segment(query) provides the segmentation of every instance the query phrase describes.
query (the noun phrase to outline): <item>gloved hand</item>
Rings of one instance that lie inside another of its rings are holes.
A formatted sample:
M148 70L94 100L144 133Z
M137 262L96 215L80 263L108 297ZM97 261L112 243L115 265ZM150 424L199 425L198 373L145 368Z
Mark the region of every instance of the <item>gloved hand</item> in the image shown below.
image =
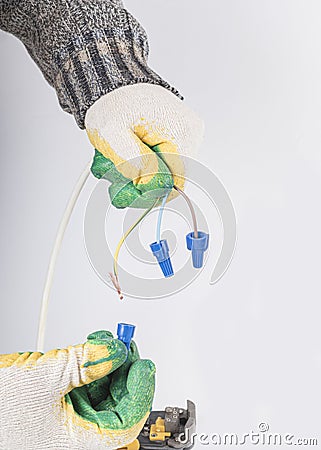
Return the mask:
M103 96L90 107L85 117L85 126L90 140L96 151L92 167L93 174L98 178L104 177L112 183L109 188L110 196L115 207L122 208L130 206L137 207L147 207L154 203L156 197L164 195L173 188L174 183L183 190L185 172L186 168L180 155L195 157L203 136L203 122L186 104L170 91L161 86L149 84L140 83L119 88ZM173 191L168 198L172 198L177 194Z
M134 441L142 428L150 412L154 393L154 382L155 366L150 360L140 360L136 345L133 341L127 359L127 349L121 341L113 338L110 332L102 331L91 334L84 345L71 346L63 350L55 350L44 354L38 353L18 353L0 356L0 448L4 450L45 450L50 449L87 450L117 449Z

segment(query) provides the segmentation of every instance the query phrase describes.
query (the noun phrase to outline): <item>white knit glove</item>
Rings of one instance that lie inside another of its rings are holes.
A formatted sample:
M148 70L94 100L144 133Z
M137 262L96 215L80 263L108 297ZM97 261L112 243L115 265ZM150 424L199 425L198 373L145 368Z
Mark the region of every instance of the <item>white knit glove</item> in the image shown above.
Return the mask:
M86 344L69 347L64 350L55 350L44 354L38 353L18 353L0 356L0 450L100 450L117 449L134 441L142 428L150 412L154 391L155 367L151 361L139 359L137 349L133 341L129 353L121 341L112 338L112 333L101 331L90 335Z
M180 155L195 157L203 137L203 121L175 95L161 86L142 83L119 88L101 97L87 112L85 119L85 125L90 141L97 151L92 168L93 174L99 178L104 177L113 183L109 189L113 204L117 207L137 206L135 207L147 206L148 202L172 189L174 184L183 189L186 168ZM146 202L141 196L145 193L149 193ZM174 197L173 192L169 198Z

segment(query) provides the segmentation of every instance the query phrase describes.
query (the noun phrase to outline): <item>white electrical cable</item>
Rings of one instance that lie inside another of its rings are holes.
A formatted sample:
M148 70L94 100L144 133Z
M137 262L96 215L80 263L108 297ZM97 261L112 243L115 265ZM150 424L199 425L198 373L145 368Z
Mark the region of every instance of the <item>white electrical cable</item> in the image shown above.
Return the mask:
M73 210L81 192L90 174L90 170L92 162L89 162L86 166L83 172L79 178L74 188L61 220L56 237L53 249L51 255L45 284L43 293L39 323L37 342L37 351L42 352L44 351L44 342L48 309L49 299L53 281L53 277L57 260L64 235L72 214Z

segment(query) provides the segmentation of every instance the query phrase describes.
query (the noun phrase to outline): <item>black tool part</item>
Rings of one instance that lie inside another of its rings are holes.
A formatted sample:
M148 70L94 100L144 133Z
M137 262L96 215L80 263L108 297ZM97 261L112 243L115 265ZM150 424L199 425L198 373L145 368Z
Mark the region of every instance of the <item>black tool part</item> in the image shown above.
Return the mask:
M191 450L194 444L193 437L196 426L196 414L195 405L192 401L187 401L187 409L176 407L166 407L164 411L152 411L141 432L138 438L141 450L170 449ZM150 441L150 431L151 425L155 424L157 419L159 417L165 420L165 431L171 433L171 437L166 437L164 441Z

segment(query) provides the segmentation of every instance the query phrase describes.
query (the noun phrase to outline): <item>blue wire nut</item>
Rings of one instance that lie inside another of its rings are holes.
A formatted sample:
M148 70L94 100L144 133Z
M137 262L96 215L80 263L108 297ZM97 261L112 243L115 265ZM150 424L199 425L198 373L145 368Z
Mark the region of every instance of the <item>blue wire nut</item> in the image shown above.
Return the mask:
M198 230L198 238L194 238L194 232L188 233L186 236L187 249L192 251L192 260L194 268L201 268L203 265L204 253L208 248L209 238L209 234Z
M169 249L168 244L166 240L160 240L159 242L155 242L149 245L152 251L154 256L155 256L162 271L164 276L167 278L174 275L174 273L171 261L169 254Z
M129 351L130 348L130 344L132 339L134 335L135 329L136 328L134 325L122 323L118 323L117 331L117 335L118 339L122 341L126 346Z

